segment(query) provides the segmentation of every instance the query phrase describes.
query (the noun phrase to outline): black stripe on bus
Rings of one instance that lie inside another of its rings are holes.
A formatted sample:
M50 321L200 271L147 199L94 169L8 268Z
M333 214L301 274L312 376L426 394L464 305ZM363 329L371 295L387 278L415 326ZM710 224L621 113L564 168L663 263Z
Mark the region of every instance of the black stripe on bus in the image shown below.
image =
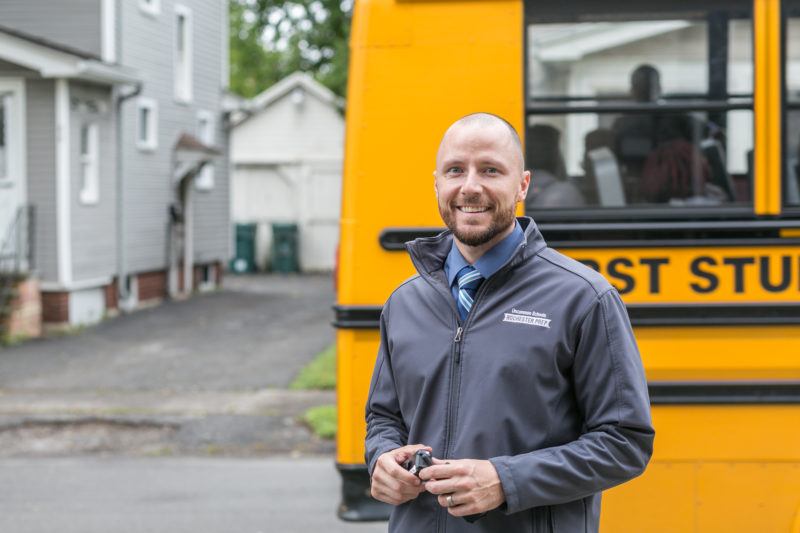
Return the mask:
M633 326L688 326L775 325L800 324L800 306L793 304L777 304L769 305L759 304L737 305L728 304L706 305L640 305L627 305L628 313ZM378 329L382 306L352 306L336 305L333 326L340 329Z
M642 247L769 246L800 244L800 239L780 237L781 229L800 229L800 220L779 220L775 221L697 221L687 222L677 221L614 223L543 223L538 226L548 244L553 248ZM400 228L386 228L379 234L379 243L387 251L405 250L404 243L420 237L431 237L444 230L440 227L404 227Z
M333 307L335 314L334 327L340 329L378 329L382 307L380 306L349 306L335 305Z
M651 403L655 405L703 405L726 404L800 404L800 382L738 382L648 382L648 387Z
M620 113L652 113L656 112L667 113L679 113L695 111L720 112L739 110L753 110L753 102L752 98L746 98L741 101L731 100L715 100L651 103L621 102L614 103L600 102L584 104L570 104L566 105L557 103L541 104L531 103L526 108L526 115L585 114Z

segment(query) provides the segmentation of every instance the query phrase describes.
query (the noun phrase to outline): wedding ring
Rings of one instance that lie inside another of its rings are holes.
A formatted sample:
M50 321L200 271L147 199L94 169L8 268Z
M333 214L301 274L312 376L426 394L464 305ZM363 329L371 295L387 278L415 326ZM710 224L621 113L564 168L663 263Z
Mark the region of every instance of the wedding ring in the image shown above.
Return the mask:
M446 498L447 506L450 507L454 506L455 504L453 500L453 496L451 495L447 495Z

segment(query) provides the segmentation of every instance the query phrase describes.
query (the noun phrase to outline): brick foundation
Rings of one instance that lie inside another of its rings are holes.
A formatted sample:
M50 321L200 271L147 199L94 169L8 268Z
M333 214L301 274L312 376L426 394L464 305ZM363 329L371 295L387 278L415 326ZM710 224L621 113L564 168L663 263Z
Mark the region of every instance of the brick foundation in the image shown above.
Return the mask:
M115 277L114 280L109 284L105 286L105 297L106 309L110 311L118 309L118 285L117 280Z
M49 323L65 323L69 321L69 293L65 291L59 291L55 292L41 292L42 316L42 321Z
M219 287L222 279L222 263L218 262L202 264L197 264L193 266L193 271L192 275L193 283L192 291L197 290L202 282L204 281L203 274L204 276L203 270L206 265L216 265L216 275L214 281L216 286ZM178 291L184 292L183 265L179 263L178 270Z
M37 284L26 289L26 294L33 292L40 294L39 309L40 322L60 324L69 323L69 291L40 292ZM138 292L137 296L140 303L157 302L168 297L167 278L167 270L161 270L134 274L137 280ZM104 286L106 311L114 311L119 308L118 293L118 281L115 277L112 282ZM193 290L197 289L203 281L203 265L195 265L193 269ZM215 285L220 288L222 281L222 262L213 262L216 268ZM183 290L182 270L179 270L178 284L179 290ZM36 313L32 309L25 313Z
M217 288L219 288L222 286L223 276L223 266L222 262L217 261L219 262L214 263L216 266L216 280L215 280Z
M138 300L141 302L152 300L164 299L167 295L167 271L154 271L150 272L137 274L138 294Z
M3 328L8 337L39 337L42 333L42 299L37 280L31 278L20 281L16 286L16 295L11 301L9 307L10 311Z

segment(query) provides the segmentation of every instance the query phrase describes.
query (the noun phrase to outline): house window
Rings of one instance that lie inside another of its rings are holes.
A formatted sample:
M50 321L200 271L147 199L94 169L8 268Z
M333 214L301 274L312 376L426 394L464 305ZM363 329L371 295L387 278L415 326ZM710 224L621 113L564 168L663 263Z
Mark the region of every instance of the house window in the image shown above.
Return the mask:
M155 150L158 146L157 137L157 127L158 123L157 106L156 101L148 98L140 98L137 107L137 146L140 150L149 151Z
M197 135L198 139L208 146L213 146L215 142L215 137L214 132L215 126L213 114L205 110L197 113ZM214 168L213 163L208 163L203 168L195 181L195 185L198 190L211 190L214 186Z
M89 123L81 126L80 137L80 160L82 183L80 198L81 202L85 204L96 204L99 200L99 142L98 125L95 123Z
M141 11L147 14L152 15L158 15L160 12L160 0L139 0L139 7Z
M192 75L193 71L192 66L192 35L191 10L185 6L176 4L175 9L174 76L175 76L174 85L175 99L180 102L189 102L192 98Z

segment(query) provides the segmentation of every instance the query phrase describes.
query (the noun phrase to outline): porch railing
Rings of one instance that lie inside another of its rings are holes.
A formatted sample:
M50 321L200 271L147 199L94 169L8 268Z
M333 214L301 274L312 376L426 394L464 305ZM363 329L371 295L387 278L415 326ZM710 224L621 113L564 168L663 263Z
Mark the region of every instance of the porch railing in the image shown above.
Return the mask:
M0 333L5 333L8 317L11 311L11 304L15 295L17 283L26 277L35 268L33 259L35 210L33 205L25 205L18 209L12 222L9 226L0 246Z

